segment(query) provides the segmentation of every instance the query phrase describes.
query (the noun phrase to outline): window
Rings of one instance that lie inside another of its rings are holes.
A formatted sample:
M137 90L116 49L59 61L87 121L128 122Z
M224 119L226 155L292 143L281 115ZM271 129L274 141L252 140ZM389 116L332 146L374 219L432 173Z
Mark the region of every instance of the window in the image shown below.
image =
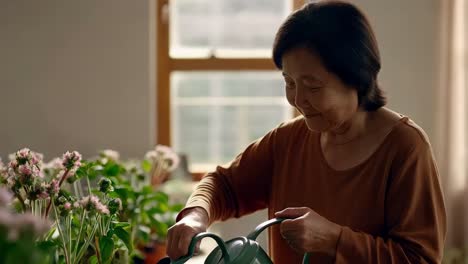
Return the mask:
M229 161L252 141L262 136L282 121L293 117L293 112L285 98L282 77L275 68L271 58L271 48L276 31L283 20L293 9L302 5L303 1L294 0L159 0L157 6L158 15L157 24L157 98L157 143L171 145L179 152L187 154L191 167L191 171L202 172L213 169L215 165Z

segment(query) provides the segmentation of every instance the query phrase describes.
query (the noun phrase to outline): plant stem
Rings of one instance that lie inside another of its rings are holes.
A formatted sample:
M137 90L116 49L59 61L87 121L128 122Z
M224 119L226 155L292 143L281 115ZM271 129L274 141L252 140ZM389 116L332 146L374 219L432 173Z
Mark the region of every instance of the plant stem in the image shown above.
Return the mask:
M98 263L100 263L101 264L102 262L100 251L99 245L99 241L98 236L95 236L95 237L96 253L98 261Z
M74 192L75 192L75 196L80 197L78 191L77 186L77 182L79 181L75 181L73 184Z
M86 177L88 190L88 195L91 195L92 191L91 193L91 185L88 177Z
M62 240L63 245L63 249L65 257L66 263L69 264L70 264L70 260L67 252L67 248L64 236L64 234L60 226L60 219L58 215L57 210L54 203L52 203L54 210L56 218L57 227L59 232L59 234Z
M66 169L66 170L62 176L60 181L59 184L59 188L60 188L63 182L67 176L70 170L71 169ZM47 216L44 218L47 218L49 214L51 206L53 199L53 197L51 197L49 203L47 207L45 216Z
M85 251L90 244L91 240L93 239L98 226L99 225L95 224L94 225L92 228L92 230L89 237L82 246L79 251L77 256L76 261L78 263L82 256L85 252ZM95 223L97 220L98 219L95 219Z
M81 235L82 233L83 227L85 224L83 223L85 218L86 212L83 208L82 212L80 224L81 222L81 224L79 233L75 247L75 249L73 253L74 258L76 259L76 254L78 254L78 246L81 239Z
M20 193L18 192L20 191L16 192L15 191L15 195L21 203L23 211L24 214L27 210L24 199L22 198Z
M77 197L83 197L83 195L81 185L81 181L76 181L75 183L77 191Z
M72 252L71 247L72 249L72 231L71 224L72 220L71 218L71 214L70 212L68 216L67 216L69 236L69 250L70 260L72 260L72 255L71 257Z

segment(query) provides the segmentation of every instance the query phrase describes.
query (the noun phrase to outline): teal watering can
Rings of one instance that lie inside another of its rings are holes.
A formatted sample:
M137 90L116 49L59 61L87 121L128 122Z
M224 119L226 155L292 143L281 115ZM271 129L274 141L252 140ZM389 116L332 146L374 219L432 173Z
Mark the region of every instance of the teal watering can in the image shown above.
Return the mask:
M181 264L186 262L193 256L197 242L206 237L211 237L216 241L218 245L207 257L204 263L209 264L271 264L273 263L265 251L261 248L256 239L261 232L268 227L275 224L280 223L286 219L282 218L274 218L263 223L257 226L254 231L250 233L247 237L237 237L225 242L218 236L214 234L206 232L200 233L193 237L189 246L189 254L174 261L172 261L167 257L160 260L157 264ZM304 253L303 263L309 263L309 253Z

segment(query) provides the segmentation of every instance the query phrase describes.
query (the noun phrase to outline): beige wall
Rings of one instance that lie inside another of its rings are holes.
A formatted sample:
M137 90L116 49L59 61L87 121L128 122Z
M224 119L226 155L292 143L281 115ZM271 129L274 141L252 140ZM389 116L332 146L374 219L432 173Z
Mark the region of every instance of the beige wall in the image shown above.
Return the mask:
M112 148L121 151L124 156L139 157L153 144L154 100L152 54L154 20L148 0L131 1L123 0L40 0L0 0L0 157L6 160L6 155L24 146L43 152L48 157L59 155L67 150L78 150L85 156L94 155L99 149Z

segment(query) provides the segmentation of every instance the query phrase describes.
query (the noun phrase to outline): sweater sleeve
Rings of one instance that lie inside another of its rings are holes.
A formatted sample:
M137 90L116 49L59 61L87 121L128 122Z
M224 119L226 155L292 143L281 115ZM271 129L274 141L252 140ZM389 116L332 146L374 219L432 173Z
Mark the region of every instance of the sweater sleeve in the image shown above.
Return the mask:
M238 217L267 207L268 202L274 163L276 129L251 144L231 162L224 166L218 166L215 171L204 176L188 200L185 209L179 214L178 219L180 219L186 209L196 207L202 207L208 212L210 223L219 220L225 220L232 217Z
M417 145L405 155L400 155L400 161L395 163L392 169L387 188L385 207L385 224L388 231L384 236L373 236L358 230L353 230L347 227L343 227L338 243L335 261L338 263L441 263L446 230L446 218L443 198L436 165L431 150L430 145L426 143Z

